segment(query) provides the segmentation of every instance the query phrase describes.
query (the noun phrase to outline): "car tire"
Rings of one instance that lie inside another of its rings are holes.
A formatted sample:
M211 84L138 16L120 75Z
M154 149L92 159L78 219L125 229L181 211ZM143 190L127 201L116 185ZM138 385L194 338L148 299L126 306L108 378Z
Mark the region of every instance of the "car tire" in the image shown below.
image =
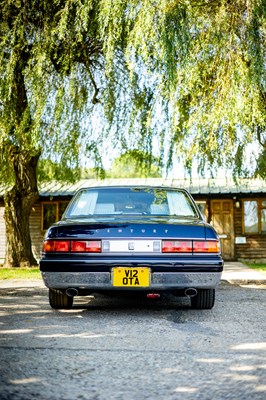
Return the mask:
M72 307L73 303L73 297L69 296L67 296L64 292L63 294L60 290L54 289L49 289L49 302L51 307L55 309L69 309Z
M209 309L213 308L215 301L215 289L199 289L197 295L191 298L191 304L192 308L197 309Z

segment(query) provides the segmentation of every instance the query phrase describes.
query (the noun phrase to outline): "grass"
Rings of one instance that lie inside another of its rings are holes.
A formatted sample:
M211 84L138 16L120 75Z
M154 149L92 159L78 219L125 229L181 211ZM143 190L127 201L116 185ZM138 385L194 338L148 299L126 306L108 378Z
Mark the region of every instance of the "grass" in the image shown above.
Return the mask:
M266 271L266 264L261 264L247 263L248 266L253 269L264 271Z
M41 275L39 269L40 268L6 268L0 267L0 280L17 279L24 279L28 280L33 279L41 279ZM266 264L261 264L247 263L248 266L253 269L265 271L266 273Z
M41 279L41 276L39 268L6 268L0 267L0 280L17 279L28 279L26 280L33 279Z

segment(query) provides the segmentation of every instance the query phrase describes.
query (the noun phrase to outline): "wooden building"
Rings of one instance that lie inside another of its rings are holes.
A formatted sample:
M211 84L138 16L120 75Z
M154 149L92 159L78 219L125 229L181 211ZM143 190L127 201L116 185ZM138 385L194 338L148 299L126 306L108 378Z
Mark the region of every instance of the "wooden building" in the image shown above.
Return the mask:
M213 225L219 234L221 239L223 256L225 260L233 260L259 262L266 262L266 182L261 180L243 180L236 182L231 179L195 179L191 180L167 179L134 179L82 180L73 185L51 182L41 185L39 189L40 196L33 208L30 218L30 226L34 256L39 259L41 251L42 242L45 231L52 223L60 218L73 194L80 188L97 186L137 184L159 186L163 185L168 186L185 188L189 191L199 206L207 221ZM3 196L5 188L0 186L0 264L4 261L6 241L5 229Z

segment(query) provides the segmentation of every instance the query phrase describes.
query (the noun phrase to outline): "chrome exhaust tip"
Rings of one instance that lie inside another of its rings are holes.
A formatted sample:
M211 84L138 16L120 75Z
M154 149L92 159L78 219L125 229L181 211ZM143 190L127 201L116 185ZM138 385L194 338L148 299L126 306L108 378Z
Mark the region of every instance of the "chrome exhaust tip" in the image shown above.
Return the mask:
M66 291L67 296L72 297L77 296L78 294L78 290L75 288L68 288Z
M187 288L185 291L185 295L190 298L193 297L195 297L198 293L198 291L194 288Z

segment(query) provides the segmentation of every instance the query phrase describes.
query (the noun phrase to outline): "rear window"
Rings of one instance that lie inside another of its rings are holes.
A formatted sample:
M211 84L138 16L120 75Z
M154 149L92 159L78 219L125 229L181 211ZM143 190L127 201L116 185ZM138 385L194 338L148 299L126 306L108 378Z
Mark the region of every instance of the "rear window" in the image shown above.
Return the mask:
M186 217L198 217L197 211L189 196L182 190L170 190L162 188L100 188L98 189L88 189L79 191L70 204L66 212L64 217L69 218L106 215L111 216L128 214L161 216L159 215Z

